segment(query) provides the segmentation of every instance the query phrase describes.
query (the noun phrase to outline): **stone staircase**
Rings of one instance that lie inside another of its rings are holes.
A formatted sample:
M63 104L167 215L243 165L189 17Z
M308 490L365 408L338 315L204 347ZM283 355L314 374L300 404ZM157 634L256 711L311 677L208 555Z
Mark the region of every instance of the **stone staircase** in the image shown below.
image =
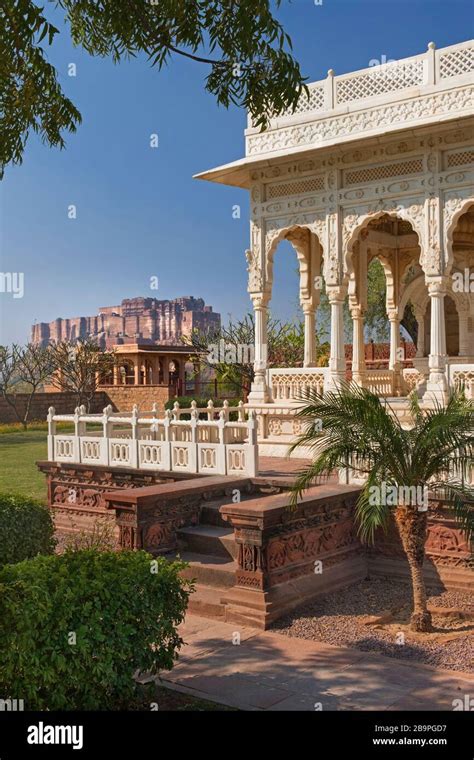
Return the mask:
M233 531L222 519L219 512L221 502L202 506L199 525L178 529L179 557L189 565L182 576L195 581L195 591L190 597L188 608L191 612L206 617L225 619L225 606L220 599L235 583L236 561L238 549Z

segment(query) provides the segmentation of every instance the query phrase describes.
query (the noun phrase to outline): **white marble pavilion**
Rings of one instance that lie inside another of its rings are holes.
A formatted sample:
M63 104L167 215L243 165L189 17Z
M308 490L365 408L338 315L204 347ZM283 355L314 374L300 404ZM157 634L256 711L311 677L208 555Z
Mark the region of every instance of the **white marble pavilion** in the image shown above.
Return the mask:
M403 416L408 392L416 387L425 404L445 400L450 388L461 383L474 398L474 122L473 103L474 41L469 41L437 50L432 42L424 54L336 77L331 69L326 79L309 85L309 98L303 94L295 112L274 118L265 132L247 124L245 158L196 175L201 179L249 189L251 199L250 248L246 253L249 273L248 289L256 317L255 376L248 404L258 411L260 453L283 454L291 437L299 432L300 421L294 419L295 399L305 386L324 390L338 385L346 376L342 304L347 298L353 323L352 377L354 381L390 398ZM273 260L280 241L286 239L294 246L299 264L299 295L305 321L304 367L268 369L266 355L266 318L272 294ZM388 369L367 369L364 360L364 314L367 304L367 268L375 257L382 263L387 283L387 315L390 325L390 359ZM323 280L331 306L331 341L329 367L316 367L315 317ZM411 302L418 324L417 356L408 370L400 360L400 319Z

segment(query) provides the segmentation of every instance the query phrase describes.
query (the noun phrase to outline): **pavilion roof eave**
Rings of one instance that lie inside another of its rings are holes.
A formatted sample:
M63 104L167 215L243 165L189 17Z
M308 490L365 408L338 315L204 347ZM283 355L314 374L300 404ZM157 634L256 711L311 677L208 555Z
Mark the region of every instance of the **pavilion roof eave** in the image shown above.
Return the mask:
M285 150L273 152L270 156L247 156L241 159L193 175L193 179L199 179L226 185L249 189L251 184L250 172L253 170L272 166L276 163L280 162L282 158L290 158L296 154L303 157L312 154L321 148L304 146L296 149Z
M283 149L262 155L250 155L237 160L193 175L193 179L199 179L226 185L250 189L251 181L250 173L254 170L273 166L283 159L306 158L329 151L333 154L341 154L362 144L369 140L373 143L385 142L387 138L391 139L406 138L431 130L434 126L445 124L453 127L457 126L461 127L466 120L466 117L458 117L454 119L450 116L437 116L428 123L395 129L387 128L382 132L362 134L349 140L345 138L336 138L317 145L306 145Z
M255 165L256 162L246 157L193 175L193 179L198 179L205 180L226 185L248 188L249 184L249 175L250 165Z

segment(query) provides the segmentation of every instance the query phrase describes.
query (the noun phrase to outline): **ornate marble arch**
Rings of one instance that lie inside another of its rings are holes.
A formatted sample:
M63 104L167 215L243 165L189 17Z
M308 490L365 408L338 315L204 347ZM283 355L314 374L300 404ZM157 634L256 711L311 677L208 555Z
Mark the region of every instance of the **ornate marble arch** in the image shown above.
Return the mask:
M426 265L425 226L425 197L409 198L402 204L393 199L380 200L375 203L357 206L344 211L342 225L343 267L343 272L345 280L353 274L353 261L354 245L359 238L360 232L373 220L386 214L410 222L414 231L418 236L421 251L420 258L420 264L424 269Z
M453 247L453 237L458 221L463 214L467 212L470 206L474 205L474 196L470 188L449 191L444 194L443 215L445 269L445 273L450 274L454 262Z
M419 312L425 314L429 299L429 294L424 275L419 275L406 286L400 298L398 308L399 318L402 319L407 304L411 301ZM448 280L449 285L445 294L454 301L458 316L469 313L470 307L469 296L464 293L453 291L451 280Z
M392 266L387 257L382 255L378 257L384 271L386 283L386 307L387 311L396 309L396 295L397 287L396 285Z
M423 314L425 314L429 299L429 295L424 276L425 275L421 274L411 281L404 289L399 300L398 309L399 318L402 319L407 305L410 301L415 302L419 311Z
M311 233L315 235L324 254L327 225L325 214L317 215L303 214L270 221L266 223L265 234L264 277L265 289L271 289L273 280L273 262L275 253L279 243L287 238L295 250L300 265L300 276L308 267L308 243L303 236Z

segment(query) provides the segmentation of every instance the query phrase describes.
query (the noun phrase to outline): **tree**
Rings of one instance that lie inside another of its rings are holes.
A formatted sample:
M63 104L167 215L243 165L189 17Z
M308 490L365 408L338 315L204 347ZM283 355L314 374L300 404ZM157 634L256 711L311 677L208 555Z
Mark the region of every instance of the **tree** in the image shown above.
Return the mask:
M194 361L215 372L218 379L228 384L247 397L254 378L254 351L255 333L254 316L249 312L242 320L230 321L228 325L206 332L195 331L185 341L196 353L193 357ZM276 319L270 318L267 324L267 335L268 339L267 358L269 367L291 367L302 366L304 351L304 327L302 322L283 323ZM326 356L328 346L318 344L319 357Z
M250 112L256 126L266 127L269 115L277 115L288 109L294 109L302 92L307 90L298 64L291 53L291 40L271 13L269 0L93 0L57 0L56 5L63 10L74 44L82 47L93 56L111 56L115 63L145 52L151 66L163 67L174 54L208 66L206 90L215 96L219 104L228 107L231 103L244 106ZM55 68L46 60L45 46L51 46L59 31L32 0L4 0L0 9L0 64L1 92L0 96L1 126L4 142L0 158L0 165L21 162L29 131L33 130L50 146L65 147L62 131L75 132L81 121L80 113L62 91ZM275 0L276 8L282 0Z
M50 348L54 370L51 379L51 384L59 390L75 393L77 405L85 404L89 411L91 402L103 377L110 373L114 365L114 352L103 351L94 340L87 338L76 342L64 341L50 344Z
M317 476L328 475L338 468L350 466L354 472L367 478L357 502L356 515L361 540L373 544L378 528L386 531L393 518L410 568L413 597L412 629L416 631L430 631L431 615L427 608L426 593L423 575L424 548L427 529L427 503L428 491L443 498L469 540L474 529L474 489L457 476L472 467L474 448L473 423L474 404L461 393L453 394L445 407L422 411L415 394L411 398L412 429L404 429L388 403L366 389L350 385L321 396L309 391L297 416L306 419L306 429L290 449L309 445L314 453L314 460L296 479L291 502L295 508L299 496Z
M383 267L378 259L373 259L368 266L367 277L367 308L365 316L365 325L369 330L376 341L385 342L389 340L389 331L386 307L386 279ZM417 344L417 322L413 312L411 301L407 306L400 322L408 334L416 346Z
M50 376L53 369L51 354L47 348L29 343L23 347L14 343L11 348L4 346L0 346L0 394L12 409L18 421L22 424L23 428L27 429L33 398L38 391ZM26 397L26 401L19 403L18 393Z

